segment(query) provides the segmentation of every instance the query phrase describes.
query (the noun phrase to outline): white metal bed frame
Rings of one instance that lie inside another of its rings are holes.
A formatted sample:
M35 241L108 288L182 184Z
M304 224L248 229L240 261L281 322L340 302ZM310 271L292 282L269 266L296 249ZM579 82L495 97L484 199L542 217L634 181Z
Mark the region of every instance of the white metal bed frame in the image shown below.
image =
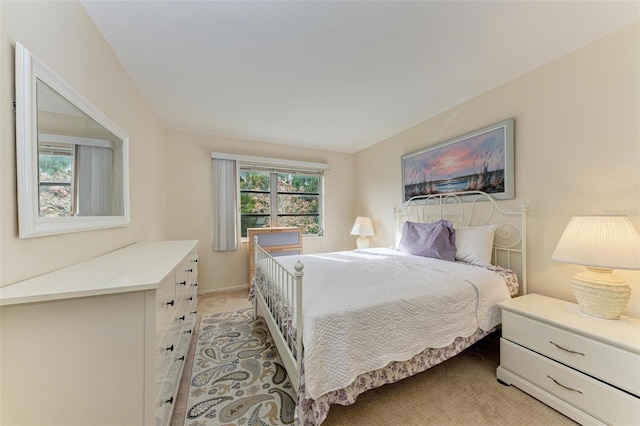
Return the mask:
M482 226L492 224L497 224L493 248L493 264L502 266L515 271L518 275L522 295L527 293L526 278L526 231L528 207L523 203L517 212L502 209L491 196L483 192L471 191L472 192L425 195L413 197L402 205L400 209L394 209L395 234L400 231L405 221L424 222L431 222L443 219L450 220L455 226ZM264 274L270 283L264 291L257 285L252 286L256 301L255 307L257 319L258 311L262 313L295 391L298 392L302 368L302 333L303 316L302 309L303 265L299 260L295 265L295 273L290 272L265 250L259 247L257 235L253 242L255 249L255 266L256 274ZM290 320L281 317L281 313L283 309L290 314ZM516 256L520 258L519 264L515 266L512 260ZM294 319L297 326L293 330L292 323Z

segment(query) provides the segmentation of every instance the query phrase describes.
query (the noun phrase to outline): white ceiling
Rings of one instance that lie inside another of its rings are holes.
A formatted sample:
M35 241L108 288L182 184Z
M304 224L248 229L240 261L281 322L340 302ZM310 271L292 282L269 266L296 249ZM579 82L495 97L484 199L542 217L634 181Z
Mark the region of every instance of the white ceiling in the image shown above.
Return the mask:
M552 1L511 2L483 1L429 1L417 2L379 1L360 2L340 1L255 1L107 1L83 0L83 4L162 122L168 128L352 153L366 148L470 98L513 79L639 19L640 5L637 1L618 2Z

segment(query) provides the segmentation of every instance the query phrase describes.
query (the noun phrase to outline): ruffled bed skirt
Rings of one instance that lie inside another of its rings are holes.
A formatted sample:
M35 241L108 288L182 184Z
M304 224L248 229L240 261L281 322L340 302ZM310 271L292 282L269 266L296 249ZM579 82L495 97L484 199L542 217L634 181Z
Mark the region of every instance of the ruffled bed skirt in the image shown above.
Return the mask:
M428 348L419 354L406 361L393 362L383 368L359 375L348 387L330 392L315 400L311 399L305 392L304 363L301 378L296 409L296 424L308 426L320 425L326 418L331 404L350 405L356 402L357 397L365 391L398 381L422 372L458 354L479 340L493 332L496 328L488 331L478 330L471 336L464 338L456 338L452 344L443 348Z

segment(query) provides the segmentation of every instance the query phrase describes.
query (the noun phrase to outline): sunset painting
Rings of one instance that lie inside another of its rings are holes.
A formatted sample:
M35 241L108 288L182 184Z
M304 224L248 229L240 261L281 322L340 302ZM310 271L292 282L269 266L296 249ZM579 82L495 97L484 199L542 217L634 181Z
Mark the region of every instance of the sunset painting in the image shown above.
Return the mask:
M502 194L506 193L507 177L512 178L514 172L507 173L507 168L512 165L513 147L513 123L511 119L491 127L438 145L434 147L403 157L403 184L405 201L414 196L469 191L481 191L491 194Z

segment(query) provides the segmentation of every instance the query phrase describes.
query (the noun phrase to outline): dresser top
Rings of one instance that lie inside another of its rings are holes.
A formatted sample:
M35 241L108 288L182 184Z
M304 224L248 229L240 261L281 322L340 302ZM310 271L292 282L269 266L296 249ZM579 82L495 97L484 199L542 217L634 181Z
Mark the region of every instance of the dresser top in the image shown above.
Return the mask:
M537 294L529 294L524 296L498 303L503 310L513 312L578 334L635 352L640 354L640 319L623 316L618 320L608 320L587 315L580 311L577 304Z
M197 244L196 239L186 241L161 241L136 243L100 256L48 273L0 288L0 306L111 294L156 289L160 283Z

